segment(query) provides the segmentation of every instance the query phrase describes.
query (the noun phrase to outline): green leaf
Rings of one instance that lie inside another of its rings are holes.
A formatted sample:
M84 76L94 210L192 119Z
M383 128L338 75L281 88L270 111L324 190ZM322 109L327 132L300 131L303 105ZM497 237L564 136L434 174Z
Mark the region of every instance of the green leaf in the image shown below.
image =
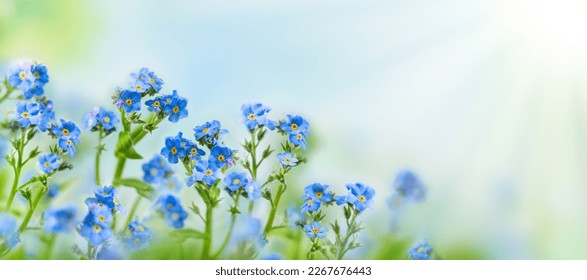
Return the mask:
M139 154L138 154L134 148L134 145L130 136L128 132L124 131L122 131L119 135L118 144L117 142L115 152L118 157L122 156L129 159L142 159L143 157Z
M206 235L202 232L192 229L180 229L171 232L171 236L176 239L178 240L176 241L182 242L186 241L188 239L207 239Z
M130 187L135 189L139 195L140 195L148 199L150 199L156 190L149 184L144 182L144 181L134 178L124 178L122 179L115 179L113 183L116 186L120 185Z

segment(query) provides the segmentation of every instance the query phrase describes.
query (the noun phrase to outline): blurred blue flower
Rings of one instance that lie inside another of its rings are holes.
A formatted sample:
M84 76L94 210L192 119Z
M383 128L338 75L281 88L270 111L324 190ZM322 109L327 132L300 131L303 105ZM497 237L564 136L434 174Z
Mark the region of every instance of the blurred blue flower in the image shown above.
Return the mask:
M101 244L112 237L112 232L109 224L112 220L112 215L110 210L105 206L101 206L97 204L91 204L89 207L89 211L80 227L79 232L82 237L86 238L91 245L96 246Z
M165 195L161 195L156 202L156 206L160 212L161 212L165 215L168 225L174 228L183 228L184 224L184 220L187 218L188 214L183 208L178 198L170 194Z
M261 256L261 260L283 260L283 258L280 254L276 253L271 253L273 254L266 255L262 257Z
M60 233L69 232L74 226L76 211L75 207L71 206L68 206L60 208L50 208L44 211L44 230L48 233Z
M45 174L49 174L60 166L59 160L60 160L59 156L56 155L52 153L48 153L50 154L44 154L40 156L39 157L38 162L41 169Z
M53 183L49 185L47 193L48 198L52 198L56 197L59 193L60 192L60 188L58 184Z
M231 192L236 192L239 188L243 188L248 184L249 180L246 173L230 172L232 173L227 174L223 180L226 185L227 185L227 189Z
M125 90L121 92L119 100L124 109L126 113L129 113L133 111L140 111L141 105L140 101L141 99L141 94L135 91L134 91Z
M258 183L257 183L253 181L252 182L248 182L247 186L245 187L247 194L249 200L255 200L261 197L261 189Z
M271 130L275 129L276 123L268 119L267 118L267 113L272 109L260 103L250 103L248 104L243 104L241 107L242 114L241 116L241 120L246 126L249 130L253 130L258 126L265 126Z
M187 106L187 99L179 97L175 89L173 92L171 101L166 103L163 109L164 112L169 116L168 120L173 123L177 122L181 119L188 117L188 112L186 108Z
M316 237L321 239L325 237L328 230L325 226L320 226L319 222L314 221L309 225L304 225L304 230L306 234L309 238L316 238Z
M406 170L401 172L397 174L394 184L394 188L403 196L409 200L415 202L419 202L424 200L426 196L426 189L416 174L411 171Z
M375 190L372 188L362 183L355 183L353 184L347 184L346 187L349 193L345 196L339 196L335 197L336 201L338 205L349 203L354 205L355 209L361 212L367 208L372 207L373 203L372 200L375 194Z
M177 138L178 137L166 137L165 143L165 147L161 149L161 150L160 154L166 158L168 159L169 163L175 164L179 162L179 159L184 157L185 155L186 157L186 151L184 147L182 147L182 140Z
M7 151L7 141L4 137L0 135L0 158L3 158ZM5 162L4 160L0 160L0 166L1 168L4 162Z
M423 242L411 248L408 252L409 257L414 260L431 260L432 258L433 249L431 245L426 241Z
M262 237L262 227L261 220L257 219L245 214L246 215L239 215L239 216L235 224L235 229L232 237L231 238L231 243L238 244L247 241L259 241Z
M20 242L16 219L12 215L0 213L0 240L3 240L6 245L10 248L12 248Z
M89 131L97 125L97 120L96 118L99 112L100 112L100 108L98 107L93 107L91 111L83 116L83 123L84 129Z
M232 161L232 155L233 151L230 148L226 147L219 146L215 146L211 149L210 154L209 161L210 165L211 165L219 169L223 167L228 163Z
M24 128L28 127L32 124L37 124L40 110L39 104L35 103L27 103L21 102L17 104L14 120L18 122L20 127Z
M180 192L182 188L182 184L180 180L178 180L175 176L171 176L162 180L158 185L158 189L160 193L167 193L165 192L174 193L178 193Z
M291 153L287 152L283 153L281 153L277 154L278 160L279 158L281 164L284 166L288 167L292 167L297 165L298 159L294 157Z
M110 245L106 245L101 247L96 256L97 261L98 260L119 260L123 259L121 254L119 250L114 246Z
M140 249L145 248L152 237L152 231L147 227L143 224L136 220L128 224L128 228L131 234L131 235L127 240L126 244L132 249Z
M193 174L187 180L187 186L191 186L195 184L195 182L200 182L202 181L209 185L213 185L217 179L220 179L221 175L221 171L215 166L209 163L208 161L200 160L196 164L193 170Z
M97 189L94 193L96 198L90 198L86 199L86 204L90 204L94 203L107 206L110 210L115 212L119 211L122 212L122 207L119 201L118 196L118 190L112 186L106 186Z
M168 176L168 174L172 173L172 168L164 158L159 155L155 155L151 160L147 162L142 165L142 169L144 174L143 176L143 180L148 183L152 184L161 182L164 178Z
M296 206L291 206L286 209L286 214L288 223L291 228L297 228L299 227L298 223L302 222L303 218Z

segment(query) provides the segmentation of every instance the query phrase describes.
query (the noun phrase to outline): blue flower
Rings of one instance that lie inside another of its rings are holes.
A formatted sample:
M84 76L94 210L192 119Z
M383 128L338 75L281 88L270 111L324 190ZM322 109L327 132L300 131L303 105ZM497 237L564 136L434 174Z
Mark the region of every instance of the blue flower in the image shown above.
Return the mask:
M215 137L217 132L221 131L220 130L221 125L219 121L215 120L211 121L213 122L207 122L203 125L197 126L192 130L196 131L194 135L196 140L199 140L206 136L213 137Z
M255 200L261 197L261 189L258 183L254 182L249 182L245 188L249 200Z
M419 202L425 199L426 195L426 189L416 174L410 171L403 171L398 173L395 180L394 185L395 188L401 195L414 202Z
M297 228L300 226L297 224L301 222L303 217L295 206L291 206L286 209L286 214L288 223L291 228Z
M143 91L147 90L151 88L156 92L160 91L164 82L159 78L152 72L148 68L142 67L138 73L132 73L131 76L133 80L131 83L131 88L133 88L133 84L137 84L140 82Z
M187 155L186 154L185 146L182 146L182 140L177 138L178 137L166 137L165 143L165 147L161 150L160 154L166 158L168 159L169 163L173 164L178 163L180 158L182 158Z
M74 227L73 223L75 222L76 211L75 207L71 206L68 206L60 208L50 208L44 211L44 230L48 233L63 233L68 232Z
M149 100L145 102L145 105L148 106L148 111L153 112L159 112L163 110L164 103L162 97L156 97L155 99Z
M41 88L46 85L49 81L48 71L46 66L42 64L32 64L31 67L31 72L33 75L35 79L34 78L34 83L37 87L41 87Z
M96 119L102 126L106 131L111 131L115 130L115 126L120 122L120 120L116 114L114 112L106 110L102 108L100 108L98 114L96 115Z
M174 90L171 96L171 102L166 102L163 108L164 113L169 116L168 121L175 123L180 119L182 119L188 116L188 112L186 108L187 106L187 99L179 97L176 90Z
M59 193L60 189L58 184L53 183L49 185L47 193L48 198L52 198L56 197Z
M246 126L249 130L253 130L258 126L266 126L271 130L275 129L276 123L267 119L267 113L272 109L259 103L251 103L249 104L245 104L241 106L242 115L241 118L242 121Z
M136 220L129 223L128 227L129 231L133 234L136 233L144 233L150 235L152 234L152 231L145 225Z
M397 193L395 193L387 200L389 208L393 210L401 210L405 203L405 197Z
M10 76L9 74L8 80L9 84L13 87L17 87L24 93L30 90L34 82L35 78L31 71L31 64L27 62L23 63L24 64L14 66L10 71Z
M158 188L161 193L170 192L174 193L178 193L181 191L182 185L182 183L175 177L173 176L162 180L159 185L159 188Z
M106 245L101 247L97 254L96 255L96 259L99 260L121 260L122 258L120 251L115 248L117 247L108 244Z
M238 189L243 188L247 185L250 180L248 178L246 173L244 173L230 172L223 180L226 185L227 185L227 189L231 192L236 192Z
M129 89L138 93L143 93L149 89L151 87L147 84L146 84L144 80L138 79L133 79L129 84Z
M117 211L122 211L122 207L120 204L118 197L118 190L112 186L105 186L105 187L97 189L94 194L95 194L96 203L107 206L110 210Z
M328 230L326 227L320 225L318 222L314 221L309 225L304 225L304 230L306 234L309 238L317 238L321 239L325 237Z
M52 153L49 154L45 154L40 156L38 160L40 166L42 171L46 174L50 173L59 167L59 163L60 157Z
M200 160L196 164L193 170L193 174L187 180L187 186L191 186L195 184L195 182L200 182L202 181L209 185L213 185L218 178L219 180L222 174L220 170L215 166L209 163L208 161Z
M423 242L411 248L408 252L409 257L414 260L428 260L432 259L433 249L431 245L426 241Z
M83 116L83 123L84 129L89 131L90 130L96 126L97 124L98 123L96 118L99 112L100 112L100 108L96 107L93 107L91 111Z
M68 139L60 138L58 142L59 147L64 151L69 152L67 153L71 156L69 157L73 157L75 152L75 145L80 143L79 139L75 138Z
M242 242L250 240L259 240L262 236L262 225L260 220L253 217L249 215L240 215L235 224L235 229L231 238L231 243L236 244L242 243Z
M227 163L230 167L232 160L232 153L233 151L229 148L221 146L216 146L212 148L210 152L209 163L217 168L221 168L227 165Z
M119 100L124 109L126 113L129 113L133 111L140 111L141 105L140 101L141 99L141 94L135 91L134 91L125 90L121 92Z
M281 164L286 167L292 167L297 165L298 159L294 157L291 153L287 152L283 153L281 153L277 154L278 160L279 158Z
M306 197L304 203L301 208L301 213L303 214L307 212L314 212L318 210L320 208L321 204L319 200L315 200L315 198L311 197Z
M190 159L194 160L198 160L202 157L201 156L205 155L205 151L199 148L197 144L192 142L190 142L188 148L187 146L187 151L190 158Z
M39 103L39 114L37 118L36 119L36 123L35 123L39 129L43 132L45 132L50 127L52 123L55 119L55 113L53 109L53 102L49 100L47 104Z
M143 178L144 181L151 184L160 182L169 174L173 172L167 161L162 157L156 154L151 160L143 164L142 167L144 173Z
M40 110L38 103L24 103L22 102L17 104L15 115L15 119L19 124L20 127L26 128L32 124L37 124Z
M292 144L299 146L305 151L307 145L306 138L310 134L309 129L309 123L305 119L300 116L294 115L296 116L287 115L287 120L285 120L280 123L280 129L285 132L289 134L289 139Z
M314 183L305 187L304 192L304 196L303 194L302 198L311 198L316 202L328 202L332 201L332 195L328 191L329 186L327 185L323 185L319 183Z
M57 137L63 139L76 139L80 137L81 132L77 126L72 122L61 119L59 124L55 125L51 128L51 132Z
M335 198L338 205L349 203L354 205L355 209L361 212L367 208L372 207L373 203L372 199L374 198L375 192L372 188L362 183L357 183L353 184L347 184L346 187L349 193L345 196L338 196Z
M183 228L184 224L184 220L186 219L188 214L184 210L178 198L170 194L166 194L168 195L163 195L158 198L156 205L161 213L162 211L166 218L168 225L174 228Z
M111 211L105 206L100 206L96 204L90 205L90 210L84 220L79 230L80 235L88 240L89 243L94 246L98 246L113 236L109 223L112 219Z
M3 240L5 245L9 248L13 248L15 246L20 242L19 236L19 232L17 226L17 222L15 218L8 214L0 213L0 240Z

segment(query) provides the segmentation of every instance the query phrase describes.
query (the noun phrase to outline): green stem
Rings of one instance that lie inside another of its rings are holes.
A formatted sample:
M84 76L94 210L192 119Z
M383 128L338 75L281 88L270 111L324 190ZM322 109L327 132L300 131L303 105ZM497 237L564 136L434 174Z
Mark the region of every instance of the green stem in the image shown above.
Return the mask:
M125 232L123 231L128 228L128 224L130 224L139 205L142 197L139 195L138 194L127 217L126 221L123 225L121 232Z
M221 246L217 252L213 255L213 258L216 259L220 256L228 244L229 241L235 226L237 215L236 213L233 213L231 219L231 223L229 227L228 233L226 235ZM234 207L235 209L238 208L238 204L241 193L240 188L237 192L235 200Z
M210 203L206 203L206 215L205 232L205 236L203 248L202 253L202 259L209 259L210 255L210 251L212 243L212 239L213 217L213 207Z
M352 232L352 228L354 228L357 215L356 211L353 210L352 215L351 221L347 225L347 231L343 240L337 253L337 259L341 261L344 256L344 254L348 251L346 247L347 247L347 244Z
M272 207L270 211L268 219L266 223L264 231L265 235L269 235L268 234L272 229L273 224L275 217L281 198L281 197L284 192L284 185L280 184L277 191L274 202L273 201Z
M17 152L17 161L13 167L15 174L9 198L5 207L5 211L8 212L10 209L17 191L18 184L20 179L21 172L23 165L23 155L24 147L26 132L23 130L21 133L21 138L18 143Z
M45 250L44 254L41 259L46 260L51 260L52 252L54 247L55 241L56 243L57 234L53 233L49 236L47 243L47 246Z
M38 191L36 195L33 199L31 204L21 225L19 228L19 232L23 232L26 228L36 209L38 205L40 200L46 192L46 188L43 188L43 190Z
M7 91L0 99L0 104L4 102L7 98L8 99L11 92L14 91L15 88L13 87L9 87L8 86Z
M93 259L93 255L92 250L93 252L93 247L90 242L88 242L87 247L87 260L91 260Z
M117 157L117 162L114 174L114 177L112 181L113 185L117 186L116 185L116 181L121 178L125 166L126 160L126 158L124 157Z
M104 131L100 130L99 135L99 140L96 154L95 159L95 181L97 186L99 186L101 185L100 176L100 159L102 152L102 146L103 132Z

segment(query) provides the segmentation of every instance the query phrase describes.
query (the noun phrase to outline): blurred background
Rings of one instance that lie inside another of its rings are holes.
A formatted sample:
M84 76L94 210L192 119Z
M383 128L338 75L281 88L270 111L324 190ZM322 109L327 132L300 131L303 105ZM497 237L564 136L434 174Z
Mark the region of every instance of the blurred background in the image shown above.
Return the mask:
M47 96L54 100L57 116L78 121L95 105L112 109L110 97L117 86L126 87L130 74L146 66L164 80L164 94L174 89L188 98L189 117L174 125L168 123L140 145L139 151L159 151L164 136L175 135L179 129L190 135L194 126L216 118L231 132L227 142L236 147L248 133L239 120L240 104L257 101L274 108L269 115L276 119L295 112L310 120L312 135L308 154L309 162L290 191L294 200L310 182L325 182L338 192L343 192L345 183L362 181L377 189L376 206L363 217L369 229L363 235L372 238L359 256L387 258L386 252L378 252L379 242L395 244L393 240L417 240L426 238L443 258L517 259L587 259L587 144L587 2L579 0L507 0L321 1L178 1L114 1L66 1L0 0L0 73L7 73L10 66L26 60L37 60L49 66L50 83L46 87ZM387 202L395 175L406 168L416 172L429 190L426 201L403 212L399 228L392 231ZM92 153L75 158L76 170L69 175L80 177L75 188L90 195L92 170ZM104 156L104 177L108 179L113 157ZM97 140L88 135L81 149L91 150ZM140 163L129 166L124 173L140 175Z

